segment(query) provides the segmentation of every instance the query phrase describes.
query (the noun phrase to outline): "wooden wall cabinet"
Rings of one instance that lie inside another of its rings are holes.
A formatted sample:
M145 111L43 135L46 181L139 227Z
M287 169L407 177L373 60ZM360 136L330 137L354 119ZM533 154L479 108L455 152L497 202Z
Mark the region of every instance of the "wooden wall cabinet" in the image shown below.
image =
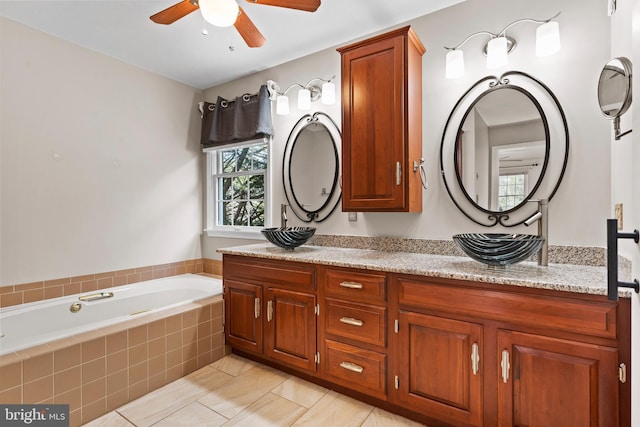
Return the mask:
M414 162L419 162L422 156L422 56L426 49L409 26L337 49L341 53L342 115L342 211L422 212L422 192L420 172L414 170Z

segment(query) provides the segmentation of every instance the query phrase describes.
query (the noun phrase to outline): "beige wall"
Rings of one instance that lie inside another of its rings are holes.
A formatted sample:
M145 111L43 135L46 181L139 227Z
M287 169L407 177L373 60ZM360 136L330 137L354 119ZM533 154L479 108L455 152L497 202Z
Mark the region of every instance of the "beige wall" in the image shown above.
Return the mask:
M543 19L562 11L559 17L562 45L561 52L551 57L537 58L534 53L535 24L525 23L514 26L509 34L516 37L519 46L509 57L509 69L524 71L543 81L557 96L567 116L571 141L569 164L565 178L557 194L550 204L550 243L556 245L606 246L605 220L611 210L611 152L609 144L610 123L602 117L597 104L596 89L600 69L610 56L610 23L606 13L606 2L574 0L509 1L491 0L468 0L463 3L409 22L427 48L423 61L423 153L431 186L424 194L422 214L368 213L358 215L358 222L349 222L346 214L338 211L328 221L317 225L319 234L394 236L430 239L450 239L454 233L485 230L465 218L449 199L439 174L439 147L446 120L457 99L476 81L488 74L481 51L484 40L479 37L468 42L463 48L467 68L465 78L447 81L444 76L445 46L455 45L475 31L498 31L514 20L527 17ZM284 88L295 82L304 83L311 78L337 76L336 85L340 84L340 56L333 48L205 91L205 99L214 102L217 96L232 97L269 79L277 80ZM282 151L290 129L303 112L297 112L293 101L291 114L286 117L275 116L274 161L274 184L280 181ZM205 238L203 249L205 257L216 257L215 248L236 244L233 239ZM339 104L329 107L314 103L312 108L327 112L337 123L341 122ZM276 220L284 195L279 185L275 184L272 217ZM527 227L521 232L532 232Z
M199 145L200 118L195 106L202 96L200 91L4 19L0 18L0 163L1 229L0 285L7 285L201 258L202 198L201 155Z

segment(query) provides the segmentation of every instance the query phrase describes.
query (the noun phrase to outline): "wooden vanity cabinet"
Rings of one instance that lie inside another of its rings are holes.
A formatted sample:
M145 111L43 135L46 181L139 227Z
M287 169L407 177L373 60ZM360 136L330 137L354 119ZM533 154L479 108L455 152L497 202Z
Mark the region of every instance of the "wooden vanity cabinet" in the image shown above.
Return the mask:
M387 400L387 374L388 370L387 341L387 310L386 305L387 293L386 274L334 267L318 267L320 306L319 327L320 373L324 379L381 400Z
M392 274L391 287L396 290L392 316L397 315L398 329L389 340L395 351L390 354L397 391L391 399L411 411L427 413L431 417L456 426L476 426L487 425L544 427L552 425L573 426L608 426L629 425L620 421L620 390L627 386L618 383L618 364L625 360L628 366L630 355L626 350L621 355L626 328L622 326L618 303L607 301L605 297L559 295L533 290L526 292L507 291L490 285Z
M224 254L225 342L239 352L376 405L432 426L528 426L532 427L565 426L630 427L630 385L623 372L631 369L631 311L629 298L614 303L601 296L465 281L237 256Z
M420 212L422 208L422 190L419 170L414 172L414 161L418 163L422 155L422 56L426 49L409 26L337 49L341 53L342 115L342 211L371 211Z
M317 303L315 266L311 265L268 260L259 260L246 257L225 255L223 259L225 308L225 335L226 343L236 348L300 370L316 372L316 339L317 335L316 308Z

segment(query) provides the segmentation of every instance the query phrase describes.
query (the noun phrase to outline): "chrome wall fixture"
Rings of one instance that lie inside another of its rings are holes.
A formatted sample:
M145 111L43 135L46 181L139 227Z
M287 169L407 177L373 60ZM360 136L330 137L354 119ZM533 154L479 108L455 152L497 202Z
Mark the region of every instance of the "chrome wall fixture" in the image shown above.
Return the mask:
M507 56L516 46L516 40L505 33L514 25L525 22L529 22L540 24L536 31L536 56L548 56L560 51L560 46L559 25L557 21L551 21L561 14L559 12L547 20L539 20L528 18L520 19L512 22L503 29L497 33L485 31L481 31L471 34L460 43L454 47L445 47L448 52L446 56L446 78L451 79L462 77L464 74L464 58L463 53L460 49L467 41L477 36L484 35L491 37L482 49L487 58L486 68L497 68L506 65L508 61Z
M291 84L286 90L282 91L279 84L272 80L267 80L267 85L271 100L276 100L276 114L281 115L285 115L289 114L289 99L286 94L295 87L299 87L297 95L297 107L301 110L309 110L311 107L311 102L316 101L320 99L323 104L327 105L331 105L335 103L335 85L332 81L335 77L335 75L328 79L314 78L303 85L298 83ZM313 83L318 81L323 82L321 85Z

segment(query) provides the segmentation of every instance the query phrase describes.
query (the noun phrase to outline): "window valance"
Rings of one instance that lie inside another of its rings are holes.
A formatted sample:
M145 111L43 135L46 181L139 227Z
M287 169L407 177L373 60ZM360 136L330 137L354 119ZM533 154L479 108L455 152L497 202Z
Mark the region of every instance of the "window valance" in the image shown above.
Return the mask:
M218 96L216 104L204 102L202 109L203 117L201 137L201 143L204 148L252 140L273 135L273 129L271 113L271 103L266 85L262 85L257 94L250 95L246 94L238 97L230 101Z

